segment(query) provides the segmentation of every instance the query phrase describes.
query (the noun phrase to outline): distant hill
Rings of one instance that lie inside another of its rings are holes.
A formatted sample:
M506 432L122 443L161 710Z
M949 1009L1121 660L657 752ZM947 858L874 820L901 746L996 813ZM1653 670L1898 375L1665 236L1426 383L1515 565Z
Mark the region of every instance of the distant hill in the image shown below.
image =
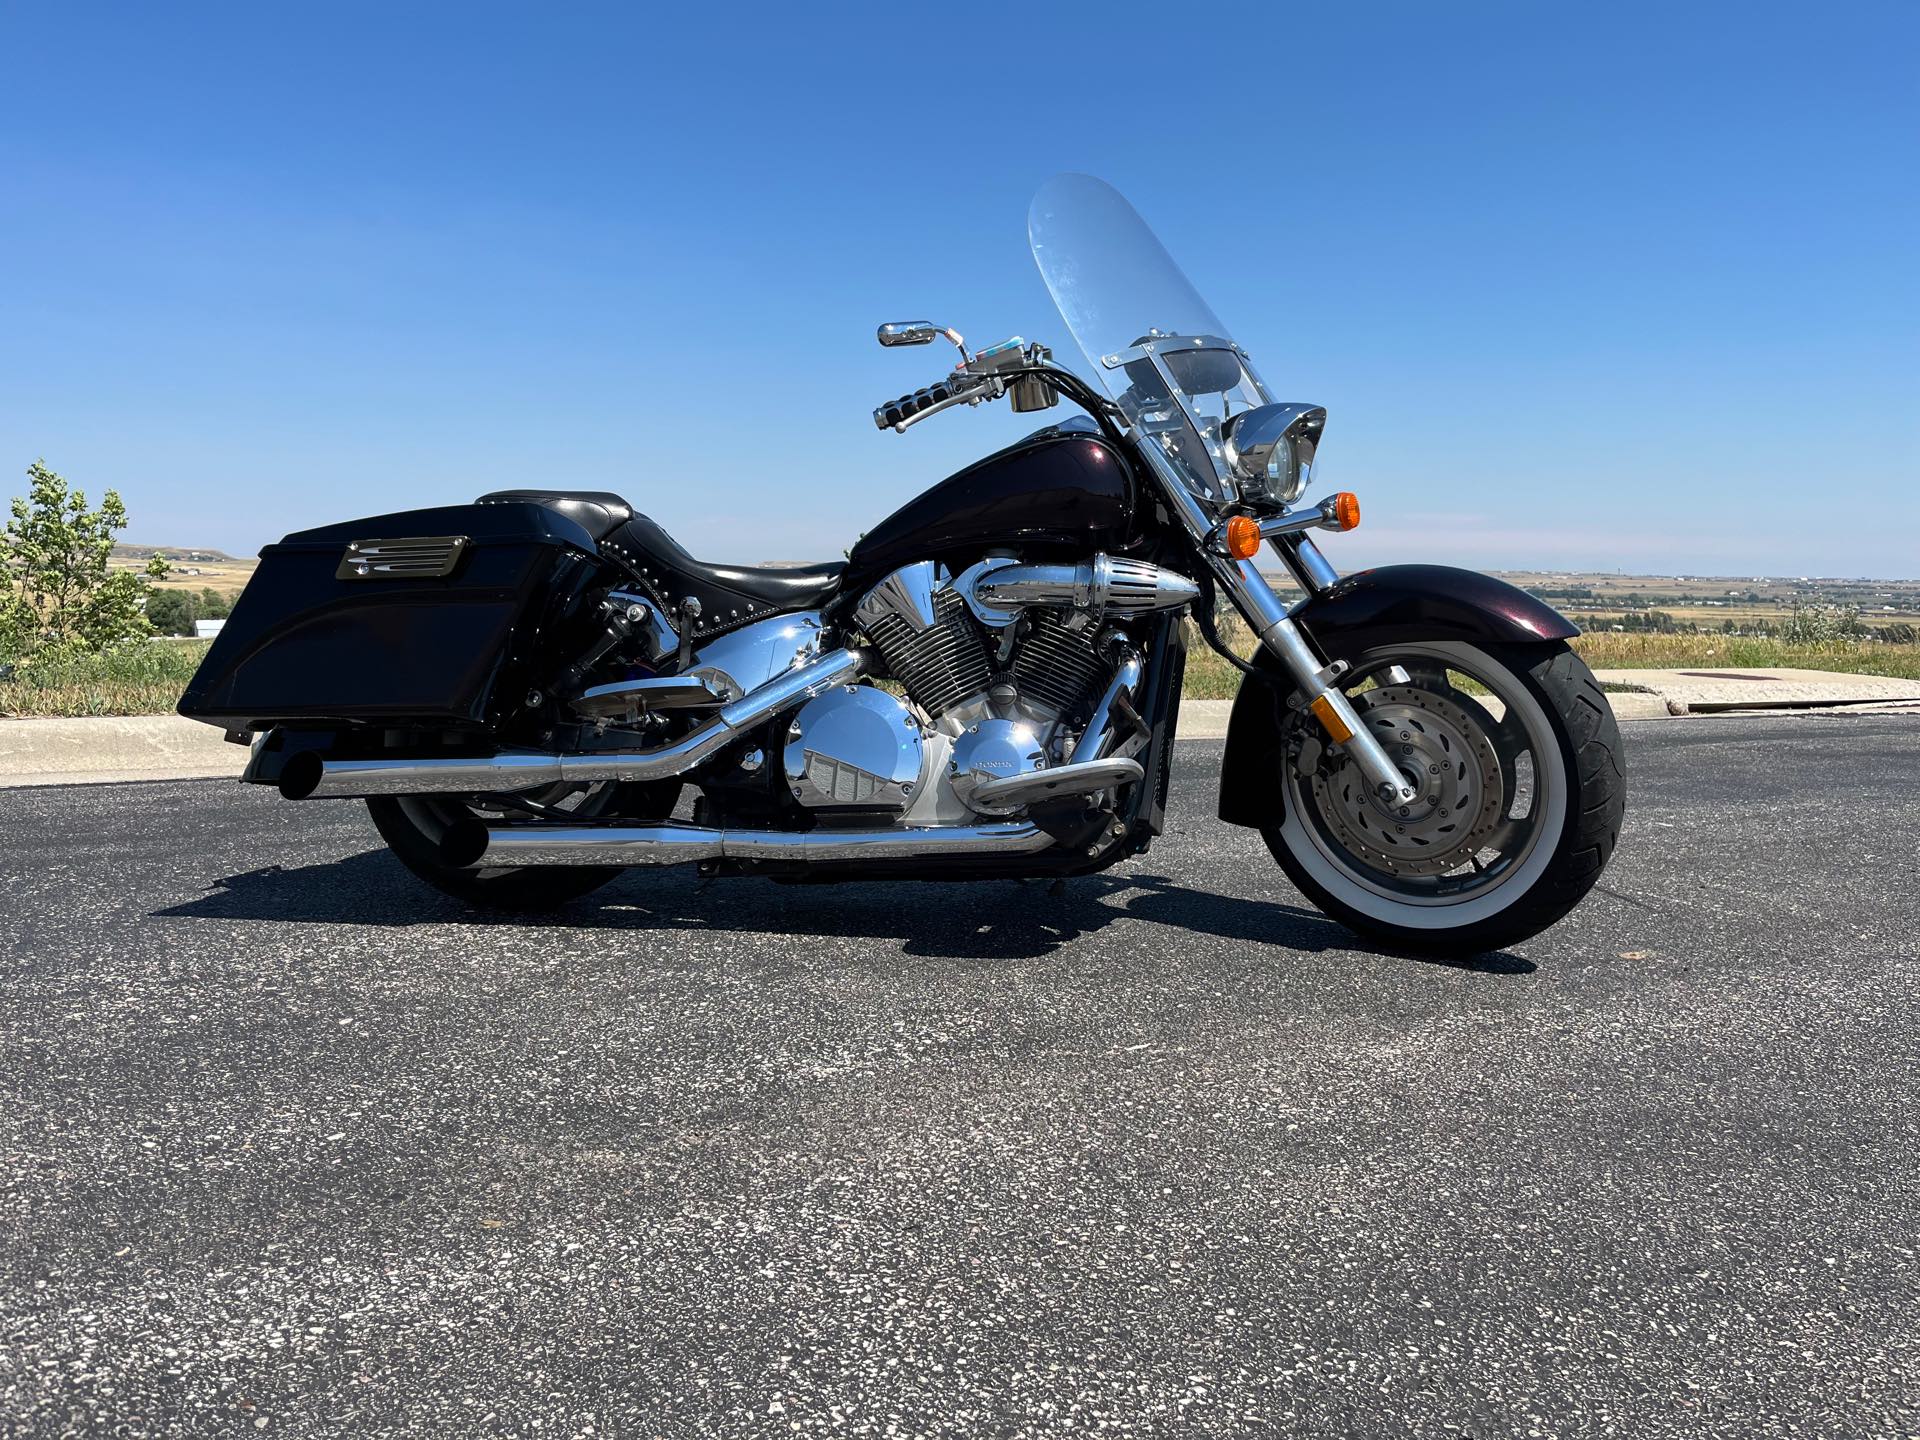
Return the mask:
M243 557L232 556L216 548L200 546L150 545L122 543L115 545L111 553L113 558L127 560L146 560L159 552L177 560L190 556L210 561L234 563Z

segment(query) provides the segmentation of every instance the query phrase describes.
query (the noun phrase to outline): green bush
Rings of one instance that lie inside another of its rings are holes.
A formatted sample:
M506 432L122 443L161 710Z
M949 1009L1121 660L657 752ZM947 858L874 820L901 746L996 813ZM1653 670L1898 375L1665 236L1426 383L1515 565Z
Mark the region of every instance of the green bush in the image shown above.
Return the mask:
M195 620L228 618L232 611L233 599L209 587L196 593L192 591L156 590L149 597L146 607L146 618L156 632L163 635L192 636Z
M1836 604L1809 604L1796 602L1790 616L1779 626L1778 639L1789 645L1815 645L1859 638L1863 632L1859 606Z
M31 655L46 647L62 653L98 652L153 633L143 611L150 591L149 578L166 574L165 562L154 558L144 574L110 568L115 535L128 524L126 510L116 491L107 490L98 509L89 508L85 495L37 460L28 467L30 495L13 499L0 542L0 659Z

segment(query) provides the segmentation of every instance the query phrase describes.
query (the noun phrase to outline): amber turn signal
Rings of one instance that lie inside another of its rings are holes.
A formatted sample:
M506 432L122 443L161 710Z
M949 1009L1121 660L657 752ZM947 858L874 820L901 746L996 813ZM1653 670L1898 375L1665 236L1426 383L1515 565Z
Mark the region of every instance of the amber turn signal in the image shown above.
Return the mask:
M1353 732L1342 720L1326 695L1322 694L1310 703L1309 708L1335 742L1343 744L1351 740Z
M1251 559L1258 551L1262 542L1262 537L1258 523L1248 516L1234 516L1227 521L1224 533L1224 542L1227 553L1236 560Z
M1361 517L1359 501L1355 493L1342 491L1337 493L1331 497L1330 504L1334 527L1339 531L1350 531L1359 525Z

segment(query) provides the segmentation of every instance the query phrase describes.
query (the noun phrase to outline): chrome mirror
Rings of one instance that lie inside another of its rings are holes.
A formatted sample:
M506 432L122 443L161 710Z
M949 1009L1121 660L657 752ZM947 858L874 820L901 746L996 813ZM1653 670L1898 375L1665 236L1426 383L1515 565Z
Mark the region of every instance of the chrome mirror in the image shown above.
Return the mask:
M879 326L877 333L878 342L885 347L925 345L938 338L945 338L957 347L964 361L971 360L961 335L954 329L936 326L930 322L919 321L915 322L892 322Z
M1255 407L1223 422L1222 451L1240 485L1243 498L1250 500L1270 499L1291 505L1310 482L1313 462L1326 420L1325 407L1297 404L1269 404Z
M883 347L914 346L929 344L941 335L941 330L930 322L892 322L880 325L877 334L878 341Z

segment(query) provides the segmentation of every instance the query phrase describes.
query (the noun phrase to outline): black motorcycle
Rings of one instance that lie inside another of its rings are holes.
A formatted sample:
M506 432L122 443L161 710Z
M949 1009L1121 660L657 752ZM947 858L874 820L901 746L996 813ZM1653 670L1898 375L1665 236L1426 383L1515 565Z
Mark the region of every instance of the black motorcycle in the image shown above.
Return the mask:
M1070 401L1082 411L942 481L860 539L844 563L756 568L699 561L617 494L528 489L305 531L272 546L178 707L253 744L245 778L293 798L362 797L399 860L436 888L487 906L542 907L582 895L630 866L691 862L703 873L793 880L1076 876L1144 852L1162 829L1188 624L1244 673L1224 752L1220 818L1259 830L1293 884L1338 921L1401 946L1448 953L1487 949L1539 932L1594 886L1616 840L1624 807L1620 737L1605 696L1566 642L1578 631L1551 608L1504 582L1452 568L1396 565L1339 578L1311 537L1359 522L1350 493L1302 506L1326 418L1322 407L1278 402L1130 205L1102 181L1062 175L1035 198L1028 235L1043 276L1099 387L1019 338L972 352L956 332L918 323L882 326L882 345L955 344L960 362L936 383L877 409L876 424L901 432L942 410L1004 398L1022 413ZM1251 659L1234 652L1216 625L1222 595L1258 639ZM1255 566L1268 545L1305 593L1289 608Z

